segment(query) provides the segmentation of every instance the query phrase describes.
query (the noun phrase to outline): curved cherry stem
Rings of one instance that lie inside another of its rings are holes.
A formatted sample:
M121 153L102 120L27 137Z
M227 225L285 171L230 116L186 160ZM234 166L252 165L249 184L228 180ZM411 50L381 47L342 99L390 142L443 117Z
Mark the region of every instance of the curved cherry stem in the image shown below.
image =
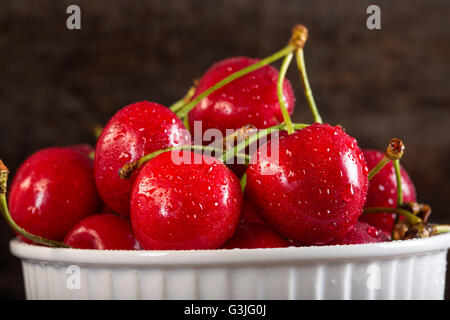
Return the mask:
M388 157L384 156L370 171L368 175L368 179L369 181L378 173L391 161Z
M266 58L255 63L243 69L237 71L218 82L214 85L201 93L194 99L177 112L177 115L181 118L185 117L200 101L219 89L231 82L256 70L275 61L280 59L293 51L297 48L293 45L289 44L289 45L280 50Z
M277 93L281 111L283 116L284 121L285 125L289 135L295 131L294 130L290 116L286 107L286 100L284 96L284 86L283 86L286 73L289 66L291 62L293 57L293 52L287 54L283 60L280 70L277 82Z
M223 149L208 146L190 145L184 145L182 146L171 147L167 148L158 150L148 154L135 161L126 164L121 168L119 170L119 177L122 179L128 179L136 169L140 168L144 164L150 160L163 153L171 151L188 150L194 150L209 151L221 154L225 153ZM245 154L238 154L235 156L244 158L244 160L249 161L250 157Z
M379 207L372 207L370 208L364 208L363 211L364 214L379 213L388 212L395 213L398 215L404 216L409 222L413 225L420 223L423 223L423 220L418 217L412 213L404 209L399 208Z
M70 248L67 244L61 242L48 239L31 233L27 231L23 228L18 225L12 218L8 208L6 196L7 187L7 183L9 172L5 165L4 165L0 159L0 210L4 218L13 230L18 234L30 240L35 243L40 244L51 247Z
M182 117L182 121L187 131L188 130L190 133L189 117L188 113L183 119Z
M433 229L433 234L437 234L448 233L450 232L450 225L431 225L432 231Z
M188 91L184 97L173 104L169 107L170 110L176 113L177 112L183 108L191 99L193 96L195 92L196 88L195 86L191 86Z
M306 70L304 58L303 46L295 51L297 66L301 77L304 89L305 96L314 119L315 123L323 123L322 119L318 111L310 86Z
M424 234L427 236L435 235L445 233L450 233L450 225L438 225L428 224L422 219L411 212L407 210L400 208L377 207L365 208L363 210L364 215L365 214L379 213L386 212L390 212L394 213L398 216L404 216L413 228L418 226L417 230L425 230ZM392 239L395 239L394 235L395 233L395 227L392 235Z
M405 148L404 144L401 140L396 138L392 138L389 143L386 149L384 157L372 168L368 175L368 179L369 181L379 172L391 161L400 160L404 154ZM397 177L401 182L401 177ZM400 170L397 171L400 173Z
M260 130L253 135L247 138L238 144L231 150L224 153L223 158L223 162L226 163L234 156L238 154L247 147L247 146L263 137L268 135L275 131L286 130L285 124L284 123L268 128ZM298 130L305 128L311 124L293 123L293 129Z

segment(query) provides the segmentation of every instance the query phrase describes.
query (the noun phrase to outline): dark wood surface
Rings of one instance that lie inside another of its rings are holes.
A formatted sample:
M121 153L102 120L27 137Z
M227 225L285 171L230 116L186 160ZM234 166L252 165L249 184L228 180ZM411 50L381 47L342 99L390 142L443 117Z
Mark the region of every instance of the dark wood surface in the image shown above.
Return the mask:
M361 147L383 149L390 137L400 137L406 142L407 150L403 163L415 182L420 200L432 205L434 222L450 222L450 213L447 202L450 197L450 21L450 4L449 0L335 1L272 0L174 1L124 1L112 0L90 1L15 0L0 2L0 155L14 172L20 163L33 152L43 147L93 141L91 129L94 124L102 124L119 109L130 103L145 99L169 105L183 95L193 79L198 77L215 61L232 56L264 57L284 46L295 23L302 22L310 28L310 37L305 50L307 67L312 87L323 118L330 123L343 125L358 140ZM24 298L20 263L8 253L8 241L13 235L4 222L0 224L0 298ZM295 87L297 100L294 120L305 122L311 121L296 72L293 67L288 74ZM70 31L65 28L66 6L75 3L81 6L82 13L82 31ZM382 30L371 31L365 27L366 9L369 4L377 4L381 6Z

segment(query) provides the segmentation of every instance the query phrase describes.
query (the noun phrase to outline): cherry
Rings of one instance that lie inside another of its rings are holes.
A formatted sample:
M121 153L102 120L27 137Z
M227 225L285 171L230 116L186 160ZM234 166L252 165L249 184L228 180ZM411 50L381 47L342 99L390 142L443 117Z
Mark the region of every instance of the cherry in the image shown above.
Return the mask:
M337 239L343 238L356 222L361 213L366 199L368 170L362 153L357 144L355 139L346 134L339 126L333 127L327 124L314 124L287 136L282 136L278 141L274 141L279 154L278 159L261 151L260 147L248 168L246 190L255 208L262 217L283 235L295 241L308 245L325 244Z
M103 206L101 210L101 213L108 213L115 214L115 212L109 207L105 204L103 204Z
M259 216L253 206L250 200L249 201L245 195L244 198L242 212L242 217L241 222L245 224L248 223L264 223Z
M93 173L93 164L91 160L81 153L70 148L48 148L37 152L24 161L18 170L12 182L8 201L12 219L21 227L33 234L57 241L62 240L73 225L85 217L96 212L100 209L101 203L96 191Z
M212 128L219 129L225 137L227 129L237 129L249 124L253 125L258 128L266 128L282 122L283 118L277 94L277 85L278 72L273 66L264 66L231 82L203 99L189 113L189 128L194 129L194 121L202 121L202 131ZM235 57L216 62L202 77L195 91L194 98L206 90L231 74L255 63L260 60L244 57ZM290 82L286 80L283 86L283 90L287 108L289 113L293 112L295 100Z
M124 214L129 214L130 199L132 186L138 172L134 173L130 179L121 179L118 174L119 170L123 165L138 159L150 152L168 147L189 144L190 136L181 121L174 113L164 106L146 101L142 101L130 105L120 110L112 117L103 130L97 142L95 157L95 177L99 193L105 204L117 213Z
M218 159L184 150L162 153L151 160L143 167L135 182L132 193L131 208L131 221L134 232L143 249L214 249L219 247L232 236L239 222L242 203L242 195L238 178ZM173 159L177 154L184 160L176 163Z
M354 227L345 235L345 237L338 241L333 243L334 244L342 245L357 244L363 244L381 242L385 242L390 240L390 235L386 232L378 229L362 221L358 221Z
M93 249L106 250L110 249L115 250L136 250L140 248L138 243L132 231L131 224L128 218L122 217L112 214L94 214L96 215L89 216L77 223L69 232L64 239L64 243L74 248L85 249Z
M365 207L382 207L397 208L397 187L396 176L393 164L389 161L370 181L367 196L367 201ZM392 232L395 220L395 213L376 213L364 214L360 216L359 220L366 222L377 228L388 232ZM407 172L401 167L400 171L401 175L402 183L403 202L416 202L416 191L414 185ZM383 152L375 150L363 150L364 155L369 169L371 170L385 155Z
M247 224L242 224L238 226L236 231L232 238L231 238L220 248L225 249L229 249L238 248L245 249L268 248L275 248L286 247L290 246L290 243L276 232L269 226L267 224L255 223L251 223Z

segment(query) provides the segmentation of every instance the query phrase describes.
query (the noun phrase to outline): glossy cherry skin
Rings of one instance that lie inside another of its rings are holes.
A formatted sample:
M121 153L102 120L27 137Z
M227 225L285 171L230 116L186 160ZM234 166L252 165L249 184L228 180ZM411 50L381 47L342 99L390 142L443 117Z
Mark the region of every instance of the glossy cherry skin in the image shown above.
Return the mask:
M85 218L75 225L69 232L64 239L64 243L74 248L83 249L114 250L135 250L140 249L139 243L134 236L129 218L125 217L121 217L114 214L96 214Z
M189 123L192 131L194 127L194 121L202 121L202 130L213 128L219 129L225 137L227 129L238 129L250 123L258 128L266 128L282 122L283 118L280 108L276 87L278 72L273 66L265 66L233 81L202 100L189 114ZM216 62L202 77L197 87L194 98L224 78L237 71L257 62L259 60L245 57L235 57ZM289 80L285 79L283 89L287 107L289 114L293 112L295 100L292 88Z
M255 223L250 223L248 224L242 224L238 226L236 231L234 235L220 248L225 249L232 249L237 248L246 249L269 248L276 248L287 247L291 245L288 240L285 239L275 231L267 224Z
M167 250L176 249L216 249L232 236L239 222L242 204L242 196L238 178L222 163L218 159L193 153L188 150L177 153L192 160L195 156L197 163L191 163L187 160L181 162L173 161L172 157L176 152L167 152L157 156L146 164L137 178L133 189L131 205L131 219L134 232L143 249Z
M395 171L392 162L390 162L378 173L370 180L366 203L365 207L388 207L395 208L397 205L397 187ZM391 233L395 222L395 214L391 213L373 213L361 215L360 220L364 221L377 228ZM416 191L413 183L407 172L401 167L403 202L416 202ZM373 168L384 156L383 152L375 150L363 150L364 154L369 170Z
M95 177L99 193L105 204L117 213L127 215L129 211L131 191L137 172L134 173L130 179L124 180L119 177L118 172L125 164L134 161L151 152L169 147L182 145L190 143L190 136L181 121L174 113L164 106L146 101L142 101L128 106L120 110L112 117L103 130L97 142L95 160Z
M390 235L386 232L378 229L362 221L358 221L354 227L345 235L346 236L333 244L343 245L354 244L362 244L382 242L390 241Z
M54 240L61 241L69 230L79 221L85 217L98 211L102 206L96 190L93 172L93 162L83 154L69 148L49 148L37 152L25 160L18 170L13 180L9 194L9 207L12 217L19 226L34 234Z
M290 135L280 137L279 141L272 141L279 150L277 159L261 152L262 148L259 148L247 171L247 182L246 191L260 216L286 237L306 245L326 244L343 237L353 227L362 211L366 199L368 170L362 153L357 144L355 139L346 134L340 127L335 127L325 124L314 124L304 129L297 131Z

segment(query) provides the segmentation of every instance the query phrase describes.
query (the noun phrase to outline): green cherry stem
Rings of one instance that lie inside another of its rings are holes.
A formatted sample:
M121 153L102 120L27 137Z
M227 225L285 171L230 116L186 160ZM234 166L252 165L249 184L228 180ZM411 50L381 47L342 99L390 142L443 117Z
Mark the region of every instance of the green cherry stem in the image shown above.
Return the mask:
M450 225L431 225L431 227L433 231L432 233L435 234L449 233L450 231Z
M372 207L370 208L364 208L363 211L364 214L378 213L383 212L388 212L395 213L399 215L403 216L413 225L420 223L423 223L423 220L418 217L412 213L406 210L399 208L379 207Z
M421 232L418 234L423 234L427 236L435 235L445 233L450 233L450 225L438 225L426 224L425 221L420 218L411 212L407 210L400 208L376 207L370 208L363 208L363 214L368 214L384 212L390 212L394 213L398 216L402 216L406 218L411 225L416 229L416 231L422 230L427 232Z
M169 107L171 111L175 112L175 113L182 109L191 99L193 96L195 92L196 88L195 86L191 86L186 94L183 98L179 100Z
M283 116L284 121L288 134L293 134L294 130L290 116L286 107L286 102L283 91L284 86L283 85L286 73L289 66L291 62L293 57L293 52L287 54L283 60L280 70L278 79L277 84L277 93L281 111Z
M240 184L242 193L244 193L247 181L247 173L244 173L240 180Z
M403 143L400 139L394 138L392 138L389 143L386 149L385 156L372 168L373 169L369 172L368 177L369 182L377 173L381 171L381 169L391 161L400 160L404 153L405 147ZM397 178L401 180L401 178L397 177ZM400 169L399 172L400 174Z
M11 216L7 204L6 194L7 188L7 183L9 172L7 168L0 159L0 210L4 218L13 230L18 234L36 243L51 247L69 248L71 247L61 242L56 241L32 234L16 224L16 223Z
M322 119L318 111L310 86L306 70L304 58L303 48L300 48L295 51L297 66L302 80L305 96L312 114L315 122L318 123L323 123Z
M368 180L370 181L377 173L381 171L381 169L391 161L387 156L384 156L370 171L368 175Z
M181 118L185 117L200 101L219 89L231 82L256 70L275 61L280 59L293 51L297 48L294 45L290 44L285 47L277 52L264 59L249 66L245 68L235 72L218 82L214 85L201 93L194 99L177 112L177 115Z
M286 129L285 124L283 123L275 126L260 130L256 133L242 141L238 144L231 150L227 151L223 154L223 162L226 163L233 157L240 152L246 148L247 146L263 137L268 135L275 131L284 130ZM296 130L300 130L310 125L309 124L295 123L294 122L293 127Z
M94 126L93 131L94 136L97 141L100 136L103 130L103 127L100 125L98 124Z
M119 169L119 177L122 179L126 179L130 178L133 172L147 162L159 155L163 153L171 151L184 150L196 150L209 151L221 154L223 154L224 150L219 148L215 148L210 146L190 145L185 145L181 146L171 147L167 148L158 150L148 154L135 161L125 164L123 167ZM235 156L243 158L247 161L251 160L248 155L240 153Z
M395 172L396 177L397 189L397 206L401 206L403 203L402 180L401 182L400 160L398 159L394 160L393 159L393 164Z

